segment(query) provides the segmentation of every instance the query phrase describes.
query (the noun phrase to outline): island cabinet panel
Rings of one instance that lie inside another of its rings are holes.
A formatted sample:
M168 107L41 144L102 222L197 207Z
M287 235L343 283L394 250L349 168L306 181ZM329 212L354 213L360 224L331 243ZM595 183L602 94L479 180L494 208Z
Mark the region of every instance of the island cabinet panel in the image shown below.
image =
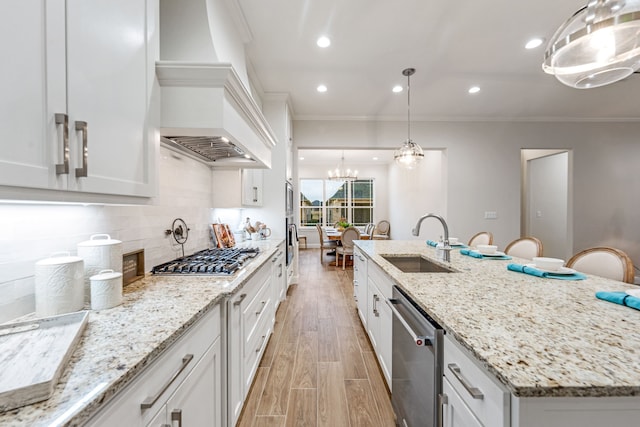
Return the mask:
M640 397L613 396L609 397L556 397L522 398L512 396L512 418L511 427L565 427L569 426L592 427L637 427L640 423Z
M131 196L153 196L155 192L155 173L157 158L155 123L157 117L152 102L157 44L156 22L157 2L142 0L97 0L88 2L79 0L26 0L1 2L0 11L9 16L0 32L0 44L7 57L12 57L12 65L6 68L0 85L6 106L0 116L4 136L0 153L0 185L44 189Z
M391 390L392 356L392 348L393 314L388 301L392 296L392 282L379 267L372 263L367 266L368 277L367 282L367 320L366 329L388 386Z
M195 323L179 340L174 343L134 380L86 424L91 427L124 426L139 426L172 424L166 421L172 412L181 411L183 419L197 419L201 411L206 411L207 423L195 423L202 426L220 426L222 422L222 396L221 363L222 357L220 345L221 329L220 307L216 306ZM158 420L162 422L155 424Z
M367 260L358 248L354 248L354 276L353 280L354 290L354 298L356 302L358 314L363 325L366 329L367 321Z
M443 383L443 398L441 398L441 402L443 405L443 427L483 427L482 423L480 422L469 408L464 402L462 398L455 390L446 377L445 376Z
M465 350L450 337L445 335L444 346L444 361L443 366L444 380L449 383L461 399L460 405L465 405L473 416L479 420L482 425L496 427L508 427L510 423L510 393L498 383L496 379L482 368L472 356L467 354ZM447 398L443 400L444 414L451 410L446 408L446 400L455 402L456 398L447 394ZM459 407L458 413L464 413L463 407ZM458 424L454 422L451 426L465 425L469 424Z

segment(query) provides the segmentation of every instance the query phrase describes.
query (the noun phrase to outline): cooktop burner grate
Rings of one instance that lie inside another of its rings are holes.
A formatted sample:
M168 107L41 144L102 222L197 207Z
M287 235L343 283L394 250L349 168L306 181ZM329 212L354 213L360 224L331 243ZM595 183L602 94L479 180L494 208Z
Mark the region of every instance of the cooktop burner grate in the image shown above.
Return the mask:
M200 251L188 256L181 257L174 260L156 266L152 268L152 274L166 274L223 275L229 275L233 274L240 268L252 259L259 254L259 248L227 248L225 249L209 249Z

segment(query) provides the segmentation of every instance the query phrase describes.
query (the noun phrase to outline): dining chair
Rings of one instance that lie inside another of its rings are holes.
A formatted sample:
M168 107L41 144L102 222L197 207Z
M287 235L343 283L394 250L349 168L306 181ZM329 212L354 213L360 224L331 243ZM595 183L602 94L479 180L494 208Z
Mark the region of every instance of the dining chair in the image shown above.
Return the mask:
M504 252L508 255L531 260L535 257L541 257L543 253L543 245L541 241L534 237L528 236L526 237L522 237L511 242L507 245Z
M628 283L634 283L634 268L633 263L629 256L621 250L611 247L603 247L588 248L573 255L567 262L566 267L574 269L578 271Z
M359 240L360 236L360 231L355 227L351 226L342 231L341 240L342 245L336 247L336 266L337 268L340 256L342 256L342 269L345 270L347 256L353 256L354 248L353 240Z
M363 231L364 233L365 234L371 237L375 228L375 224L371 222L366 224Z
M372 239L379 240L385 239L389 239L390 228L390 224L389 221L385 220L380 220L382 221L379 221L377 225L376 225L372 235Z
M323 258L325 250L330 249L335 249L337 246L337 241L326 238L325 233L320 224L316 224L316 226L319 236L320 247L320 251L321 263L323 263Z
M493 236L491 232L489 232L483 231L476 234L469 240L468 245L468 246L473 247L475 247L480 244L485 244L489 245L493 244Z

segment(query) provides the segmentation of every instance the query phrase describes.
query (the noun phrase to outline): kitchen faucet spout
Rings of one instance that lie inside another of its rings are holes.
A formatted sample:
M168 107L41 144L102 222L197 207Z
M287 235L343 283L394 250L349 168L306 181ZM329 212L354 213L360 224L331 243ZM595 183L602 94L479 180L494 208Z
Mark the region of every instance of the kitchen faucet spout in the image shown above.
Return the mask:
M423 220L427 218L435 218L439 220L443 227L444 231L444 239L443 243L444 247L438 249L442 249L442 257L445 262L450 262L450 254L451 248L449 242L449 235L448 226L446 222L443 217L435 214L430 213L422 216L418 219L416 226L412 229L412 233L414 236L418 236L420 231L420 227Z

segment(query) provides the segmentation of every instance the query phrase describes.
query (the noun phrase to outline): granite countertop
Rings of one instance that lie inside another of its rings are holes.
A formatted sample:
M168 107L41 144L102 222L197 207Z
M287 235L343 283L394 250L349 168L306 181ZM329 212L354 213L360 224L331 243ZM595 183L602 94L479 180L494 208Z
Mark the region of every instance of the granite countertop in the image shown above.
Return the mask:
M90 312L87 326L51 397L47 400L0 414L0 426L76 426L85 422L100 409L106 401L126 385L209 310L242 287L255 271L271 258L282 240L270 239L256 242L249 242L243 245L260 247L260 254L238 273L230 277L212 276L154 276L149 274L144 278L127 286L124 291L123 304L114 308Z
M503 260L478 259L462 255L456 250L451 251L451 265L457 273L403 273L381 257L380 254L421 254L435 260L435 249L420 241L373 240L356 242L356 246L380 267L453 337L515 395L521 397L640 396L640 311L597 299L596 291L623 291L637 286L589 275L586 280L572 281L538 278L530 275L508 271L507 266L510 262L523 263L532 262L523 259Z

